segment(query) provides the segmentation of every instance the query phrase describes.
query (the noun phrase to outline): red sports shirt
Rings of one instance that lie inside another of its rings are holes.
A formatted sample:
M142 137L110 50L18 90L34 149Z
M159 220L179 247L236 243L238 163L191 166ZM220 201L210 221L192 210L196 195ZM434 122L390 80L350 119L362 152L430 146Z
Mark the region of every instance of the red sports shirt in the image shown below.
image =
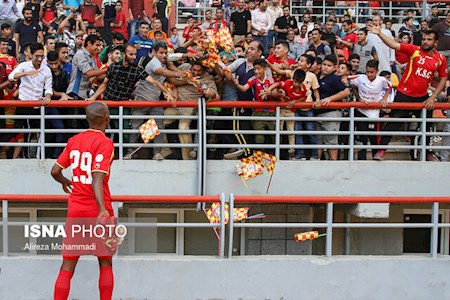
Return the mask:
M16 58L7 54L0 54L0 62L3 62L6 66L6 70L8 77L9 75L17 65L17 61Z
M276 58L275 55L270 55L267 59L270 63L279 66L283 66L286 62L289 66L296 63L294 59L288 58L286 61ZM275 81L276 82L284 80L288 79L284 76L280 76L278 73L274 72L271 72L273 73L273 77Z
M259 101L265 101L262 97L265 88L269 88L274 82L272 78L267 76L264 80L264 82L260 82L256 77L252 77L247 83L252 90L254 95L254 100ZM275 109L260 108L256 108L255 111L260 112L262 111L267 112L275 112Z
M73 189L68 202L68 211L96 211L98 208L94 195L92 185L92 172L102 172L106 174L103 182L104 200L106 209L111 210L111 197L108 184L110 168L114 155L114 146L112 140L108 138L100 131L90 129L75 136L69 139L66 147L56 162L61 167L65 169L71 165L72 171L72 179Z
M288 80L280 82L279 81L280 87L286 92L286 96L290 99L285 100L287 101L294 100L302 98L305 98L304 102L305 100L306 102L306 96L307 90L306 85L302 84L300 89L296 90L293 86L293 80ZM295 109L291 109L291 111L295 112L297 110Z
M446 63L446 58L441 54L436 51L432 54L428 54L421 49L421 47L409 44L400 44L400 48L399 52L405 53L410 57L405 71L398 85L398 91L405 95L412 97L422 97L427 95L427 90L433 78L435 72L438 72L440 78L448 76L447 64Z

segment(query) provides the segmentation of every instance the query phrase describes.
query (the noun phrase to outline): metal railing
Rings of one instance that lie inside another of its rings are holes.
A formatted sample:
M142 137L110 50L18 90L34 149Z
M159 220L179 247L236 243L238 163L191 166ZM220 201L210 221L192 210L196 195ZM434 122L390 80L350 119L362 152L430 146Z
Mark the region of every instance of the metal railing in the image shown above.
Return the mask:
M291 15L301 20L301 16L307 11L311 12L311 16L318 22L324 22L331 11L340 19L349 9L354 22L359 23L364 23L366 18L371 18L373 14L372 8L368 7L367 3L360 3L361 1L354 1L356 6L337 6L335 1L324 0L320 1L313 1L313 5L305 5L307 0L291 0L289 3L291 11ZM430 7L427 3L433 4L440 1L425 1L404 0L400 1L379 1L385 5L379 8L382 14L383 19L390 19L396 21L393 23L402 23L406 15L406 11L410 9L414 11L417 20L424 18L430 14ZM184 24L181 19L187 17L187 13L192 14L197 21L201 21L205 20L204 12L209 9L214 11L215 8L207 5L205 1L199 1L196 7L181 7L177 5L176 24ZM439 7L440 12L439 17L445 19L446 8ZM411 3L411 6L401 6L395 5L399 2L404 3ZM413 5L419 1L420 7Z
M119 120L119 129L108 129L107 133L118 134L118 141L114 146L119 148L118 159L123 160L125 148L142 146L146 148L159 147L182 148L192 148L197 149L198 169L207 164L207 153L211 148L222 149L241 148L273 150L275 156L280 157L281 151L287 149L340 149L348 151L348 160L355 160L354 152L363 149L395 149L420 151L420 161L426 161L426 151L435 150L450 149L450 146L430 145L426 143L428 136L450 136L450 132L428 132L427 128L433 125L450 122L448 118L427 118L423 103L390 103L387 108L392 109L414 110L421 111L421 115L413 118L359 118L354 115L355 109L359 108L368 109L381 109L381 105L377 103L367 104L356 102L339 103L335 102L326 107L332 109L348 109L350 114L346 117L332 118L306 117L281 117L281 108L286 108L286 104L278 102L228 101L205 102L200 99L199 101L181 101L177 103L177 107L197 107L198 113L192 116L152 115L124 115L124 107L170 107L170 103L159 101L104 101L112 108L119 107L118 114L110 117ZM129 143L125 142L125 136L131 134L139 134L138 129L124 129L124 122L134 119L148 119L152 117L161 120L170 119L181 120L186 119L197 121L197 129L180 130L176 129L161 129L162 134L192 134L196 136L193 144L167 143L158 144L152 143L147 144ZM64 147L66 143L46 143L45 138L46 134L62 133L71 134L84 131L86 129L51 129L46 127L46 120L57 119L84 119L85 115L46 115L44 106L39 108L39 115L1 115L0 119L32 119L39 120L39 128L31 129L0 129L0 134L9 133L29 133L38 134L39 138L34 142L28 143L6 142L0 143L0 147L13 147L17 146L38 147L41 153L40 158L45 159L46 148ZM337 121L349 123L349 130L336 132L332 131L289 131L281 129L281 121ZM289 135L335 135L346 136L346 144L336 145L321 145L307 144L297 145L283 144L283 137ZM239 134L252 135L258 134L274 137L274 144L240 144L208 143L207 137L210 133L218 136ZM406 131L355 131L355 124L359 121L367 121L384 123L391 122L397 122L416 123L420 125L420 130ZM259 120L275 122L275 130L255 130L207 128L207 122L219 120L231 124L233 120L246 121L254 121ZM371 136L408 136L416 138L416 144L410 145L361 145L355 142L356 134ZM274 116L268 117L221 115L217 116L207 115L207 110L214 107L239 109L272 108L276 111ZM81 107L88 106L89 102L71 101L52 101L49 107ZM39 101L0 101L0 106L7 107L14 106L30 107L39 105ZM293 108L312 108L312 103L297 103ZM450 109L450 104L436 103L435 109Z
M111 200L129 203L173 203L220 202L220 222L215 224L205 223L130 223L119 221L123 225L133 227L185 227L220 228L218 239L219 245L218 257L225 258L225 244L226 230L228 230L228 258L233 258L234 231L239 228L296 228L300 229L313 228L325 228L326 234L325 255L329 257L333 255L332 251L333 241L333 229L344 228L431 228L430 245L430 257L436 258L438 254L438 229L443 228L450 228L450 223L439 222L439 203L450 203L450 197L370 197L348 196L241 196L230 194L227 199L224 193L219 196L113 196ZM258 203L321 204L326 204L326 223L259 223L235 222L231 213L227 227L225 223L225 203L229 203L229 211L232 212L236 203ZM357 204L360 203L425 204L432 204L431 223L334 223L334 204ZM0 198L2 207L3 256L8 256L8 226L20 226L36 224L44 225L49 222L9 222L8 217L8 202L67 202L67 195L44 195L2 194ZM114 206L116 216L118 216L118 208Z

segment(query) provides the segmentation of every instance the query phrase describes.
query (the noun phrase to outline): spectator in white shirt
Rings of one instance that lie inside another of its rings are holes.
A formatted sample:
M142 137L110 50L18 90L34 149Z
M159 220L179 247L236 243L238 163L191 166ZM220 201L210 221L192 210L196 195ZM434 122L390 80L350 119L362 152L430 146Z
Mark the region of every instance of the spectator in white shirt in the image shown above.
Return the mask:
M15 22L16 24L17 19L23 19L23 15L22 15L21 11L18 10L15 0L0 0L1 1L0 8L0 26L4 23L8 23L12 25L12 30L14 33Z
M42 105L47 105L51 100L53 94L52 85L52 74L50 68L46 65L42 64L44 57L44 48L42 44L35 43L30 46L30 50L32 57L31 61L27 61L20 64L10 73L9 78L10 81L18 81L20 78L19 93L19 100L25 101L36 100L41 100ZM39 128L38 120L32 119L15 119L15 128ZM32 115L40 113L36 108L30 107L19 107L15 110L17 115ZM30 143L32 134L26 134L26 140ZM24 155L33 158L37 157L29 152Z
M279 17L283 16L283 8L278 5L278 1L277 0L273 0L271 5L267 8L267 12L268 12L271 18L271 25L268 32L269 46L273 48L273 44L276 33L274 30L274 26L275 22Z
M252 33L254 37L254 40L259 41L263 44L264 50L263 54L267 58L270 48L268 33L270 27L271 29L272 23L271 18L269 13L267 12L268 2L267 0L263 0L260 4L258 9L251 11L252 23Z
M379 66L379 71L387 71L392 72L391 66L396 62L395 55L395 51L387 46L379 37L371 32L370 31L367 37L367 41L372 44L375 48L378 55L378 59L380 63ZM373 18L373 22L381 27L382 27L383 21L379 15L375 15ZM390 30L382 28L382 33L388 36L393 39L394 38Z

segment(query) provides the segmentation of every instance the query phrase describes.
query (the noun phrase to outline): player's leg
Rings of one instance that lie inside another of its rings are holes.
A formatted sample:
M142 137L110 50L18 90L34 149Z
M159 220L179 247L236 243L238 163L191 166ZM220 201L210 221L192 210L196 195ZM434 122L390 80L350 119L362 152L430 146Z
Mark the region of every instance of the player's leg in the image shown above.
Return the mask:
M66 300L70 292L70 283L78 261L79 256L75 256L73 257L64 257L62 265L61 264L60 272L56 281L54 289L54 300Z
M113 289L114 285L114 278L112 268L112 257L110 256L106 256L104 257L98 257L100 271L99 282L100 300L111 300L112 298Z

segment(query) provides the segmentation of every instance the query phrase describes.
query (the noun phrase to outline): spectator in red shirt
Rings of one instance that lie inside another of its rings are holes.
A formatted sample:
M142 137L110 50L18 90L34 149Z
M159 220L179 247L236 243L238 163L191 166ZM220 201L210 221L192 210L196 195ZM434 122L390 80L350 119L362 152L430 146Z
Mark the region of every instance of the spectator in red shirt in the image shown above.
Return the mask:
M92 0L85 0L84 4L80 6L78 11L81 13L82 19L82 20L87 22L90 24L94 24L98 19L102 18L102 13L100 9L97 5L92 3Z
M246 92L247 90L252 89L253 93L253 100L262 102L271 100L267 95L266 91L274 82L273 78L266 75L265 71L267 64L264 59L257 59L253 62L253 66L255 77L250 78L245 85L240 85L237 77L234 82L238 90L242 92ZM262 121L258 120L256 121L252 121L252 128L255 130L275 130L275 125L273 121ZM260 116L271 117L275 116L275 112L274 108L256 108L255 111L254 116ZM255 137L255 143L260 144L265 144L265 136L261 134L257 134ZM268 143L274 142L274 137L270 136L270 140Z
M195 21L193 16L189 16L187 22L188 22L188 26L184 28L182 36L186 41L192 39L193 35L193 31L195 27Z
M52 30L56 30L58 26L55 22L57 21L57 10L55 6L53 1L46 0L45 5L42 10L41 13L42 14L41 19L43 25L43 29L44 33L48 32L51 27Z
M126 40L129 38L128 33L126 19L125 15L122 10L123 6L122 1L118 0L115 5L116 11L116 17L115 22L110 25L113 32L119 32L123 34Z
M216 11L216 19L212 22L211 26L214 32L215 33L219 31L221 27L227 27L227 22L223 17L224 12L222 8L217 8Z
M286 69L291 65L295 64L296 62L292 59L288 58L289 48L289 44L285 41L281 40L277 42L276 43L274 53L267 58L267 62L268 61L272 64L280 66L285 69ZM273 77L276 82L285 80L288 79L284 76L282 76L275 72L273 72Z

